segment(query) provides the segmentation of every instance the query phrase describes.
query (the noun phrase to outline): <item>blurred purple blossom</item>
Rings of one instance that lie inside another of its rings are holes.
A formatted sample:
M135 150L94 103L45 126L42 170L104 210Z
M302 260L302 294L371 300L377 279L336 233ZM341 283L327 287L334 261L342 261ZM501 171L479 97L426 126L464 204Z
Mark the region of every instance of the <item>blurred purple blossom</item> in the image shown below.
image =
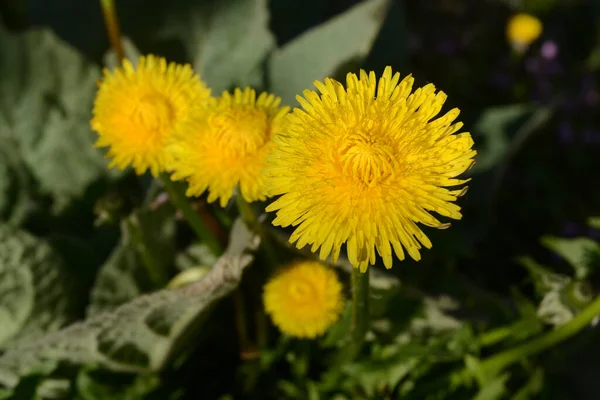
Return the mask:
M559 51L558 46L555 42L551 40L546 40L542 45L540 49L540 52L543 58L550 60L555 59L557 56Z

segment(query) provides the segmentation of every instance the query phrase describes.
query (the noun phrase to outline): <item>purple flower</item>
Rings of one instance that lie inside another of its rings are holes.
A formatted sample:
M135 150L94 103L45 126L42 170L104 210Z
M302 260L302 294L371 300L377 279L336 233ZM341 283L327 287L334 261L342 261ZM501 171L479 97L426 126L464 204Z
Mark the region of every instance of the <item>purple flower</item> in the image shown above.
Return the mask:
M550 40L546 40L542 45L540 49L540 52L543 58L548 59L546 60L551 60L557 57L558 53L559 50L557 45L554 41Z

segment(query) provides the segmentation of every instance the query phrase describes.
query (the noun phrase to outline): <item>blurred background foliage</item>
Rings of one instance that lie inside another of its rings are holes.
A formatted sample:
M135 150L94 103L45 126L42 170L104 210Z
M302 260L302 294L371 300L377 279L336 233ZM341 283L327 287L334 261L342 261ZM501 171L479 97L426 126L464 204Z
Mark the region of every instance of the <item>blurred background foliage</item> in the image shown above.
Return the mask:
M460 107L462 120L474 136L478 153L469 192L462 201L464 219L442 234L428 230L434 246L419 262L398 262L391 271L374 270L371 293L374 317L366 348L354 363L342 363L333 356L347 341L349 313L321 339L311 342L280 337L272 326L258 356L248 356L236 336L230 292L240 283L243 270L251 264L255 238L234 222L229 249L217 262L202 244L193 243L191 233L165 199L161 186L149 178L107 170L102 152L92 147L95 138L88 125L97 81L104 65L113 66L99 1L53 0L4 0L0 6L0 398L31 399L384 399L400 398L419 399L597 399L600 392L600 332L594 322L569 341L492 374L479 361L571 320L597 295L600 288L600 186L598 182L600 139L598 71L600 67L600 4L593 0L428 0L424 1L354 0L144 0L120 0L116 2L128 54L157 53L173 61L191 63L213 89L213 95L242 84L270 90L294 107L296 94L324 76L341 77L362 67L380 73L387 64L404 74L412 73L419 83L432 82L449 95L448 107ZM505 35L507 20L517 12L533 13L544 23L542 36L523 51L516 51ZM216 226L231 226L235 210L219 211L199 200L196 206ZM166 279L187 271L191 285L161 292ZM150 259L170 276L150 276L143 266ZM246 278L239 289L257 299L256 282ZM469 370L476 379L457 382L453 371ZM249 315L261 306L257 301L245 305Z

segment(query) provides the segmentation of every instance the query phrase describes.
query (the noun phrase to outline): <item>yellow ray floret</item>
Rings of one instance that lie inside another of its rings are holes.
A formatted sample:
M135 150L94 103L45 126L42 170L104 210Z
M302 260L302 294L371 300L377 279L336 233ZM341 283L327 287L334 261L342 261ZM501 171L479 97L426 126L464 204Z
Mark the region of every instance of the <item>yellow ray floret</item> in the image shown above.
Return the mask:
M378 83L374 73L347 74L347 87L332 79L314 83L321 94L308 90L297 98L303 109L295 109L288 117L285 131L275 137L276 147L268 159L268 165L264 172L268 195L282 195L268 207L266 211L278 211L273 225L297 227L289 239L300 248L308 244L324 260L331 254L334 261L338 258L342 244L346 243L348 257L352 265L364 271L376 261L376 252L382 257L386 267L391 268L393 251L400 260L405 259L405 250L414 260L419 260L421 247L431 248L431 243L417 224L438 228L449 227L433 216L432 212L453 219L461 219L460 207L453 203L466 189L455 188L467 182L456 178L474 163L473 141L469 133L456 134L463 124L453 122L459 114L459 109L453 109L437 119L433 119L441 110L447 96L430 84L412 91L414 79L409 75L400 82L400 75L387 67Z
M280 99L271 94L262 92L257 98L254 89L247 88L243 90L237 89L231 94L226 92L206 109L198 109L193 112L191 118L179 128L169 149L173 157L172 167L174 180L185 179L189 184L187 196L199 196L208 189L208 201L212 202L219 199L221 206L226 206L238 184L242 197L249 202L266 199L262 171L265 166L266 157L273 147L272 136L281 126L285 115L290 109L286 107L279 107Z
M131 165L139 176L149 169L154 176L166 170L169 160L169 156L165 149L168 141L177 126L187 115L192 104L199 106L205 103L210 96L210 91L188 65L168 64L164 58L149 55L140 57L136 68L127 60L123 61L122 67L111 72L106 69L95 100L91 125L99 136L96 147L109 147L107 156L112 158L110 165L122 170Z
M343 288L335 272L330 268L318 262L310 261L301 261L291 265L274 276L264 287L263 299L266 311L271 317L273 321L283 333L300 338L313 338L324 333L339 317L344 305Z

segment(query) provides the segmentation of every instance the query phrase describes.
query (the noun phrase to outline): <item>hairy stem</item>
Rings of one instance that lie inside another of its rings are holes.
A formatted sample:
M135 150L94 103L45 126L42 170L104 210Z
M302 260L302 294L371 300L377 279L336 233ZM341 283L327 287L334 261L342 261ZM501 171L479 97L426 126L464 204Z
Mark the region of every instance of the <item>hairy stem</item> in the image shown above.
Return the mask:
M125 58L121 40L120 28L118 18L116 13L115 2L114 0L100 0L101 5L104 17L106 27L108 35L111 45L115 51L118 58L119 62Z
M163 173L161 176L162 181L171 201L175 207L179 209L200 240L208 246L208 247L215 256L220 256L223 252L222 247L217 238L201 218L192 207L181 187L170 180L169 176Z
M351 337L354 350L353 358L357 356L361 349L365 339L369 324L369 272L360 272L359 268L353 268L352 273L352 326Z

